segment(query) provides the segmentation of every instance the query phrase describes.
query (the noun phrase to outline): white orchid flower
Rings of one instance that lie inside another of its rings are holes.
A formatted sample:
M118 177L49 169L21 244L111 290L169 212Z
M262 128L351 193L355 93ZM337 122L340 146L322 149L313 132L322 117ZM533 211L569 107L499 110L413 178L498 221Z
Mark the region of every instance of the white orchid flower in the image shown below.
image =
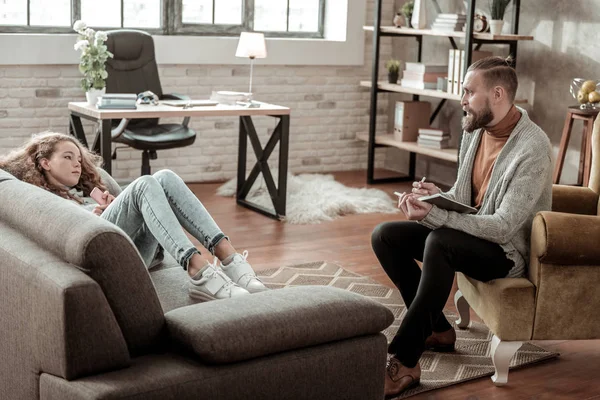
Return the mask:
M90 42L94 40L95 35L95 31L93 29L89 28L87 28L84 33L84 36L86 36Z
M87 27L86 23L80 20L78 20L74 23L73 28L74 30L78 32L86 29Z
M107 38L107 33L103 31L97 31L95 34L95 38L98 42L102 42L106 41L108 37Z
M88 40L80 40L74 45L74 49L77 51L79 50L83 51L89 47L89 43Z

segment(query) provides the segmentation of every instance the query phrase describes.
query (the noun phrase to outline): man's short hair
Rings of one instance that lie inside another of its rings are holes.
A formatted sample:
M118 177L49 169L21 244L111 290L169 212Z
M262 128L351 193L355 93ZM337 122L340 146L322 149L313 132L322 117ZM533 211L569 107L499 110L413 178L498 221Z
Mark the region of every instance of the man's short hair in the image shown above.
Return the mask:
M508 97L511 102L514 102L518 85L518 81L515 69L513 67L513 61L512 57L503 58L498 56L491 57L487 57L475 62L469 66L467 72L472 71L481 71L483 80L489 89L491 86L502 86L506 91Z

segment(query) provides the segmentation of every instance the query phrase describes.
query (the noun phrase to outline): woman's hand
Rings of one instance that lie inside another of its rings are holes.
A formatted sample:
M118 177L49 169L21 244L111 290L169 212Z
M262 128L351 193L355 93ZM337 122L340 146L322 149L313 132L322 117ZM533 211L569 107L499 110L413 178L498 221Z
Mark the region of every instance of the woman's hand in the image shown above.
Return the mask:
M103 212L108 206L108 204L103 204L105 205L98 205L93 209L93 213L98 216L100 216ZM113 198L114 200L114 197Z
M105 206L109 205L115 200L115 196L114 196L107 191L105 191L102 196L102 197L105 201Z
M412 184L413 188L411 193L420 197L425 196L436 194L442 191L434 184L430 182L424 182L416 181Z

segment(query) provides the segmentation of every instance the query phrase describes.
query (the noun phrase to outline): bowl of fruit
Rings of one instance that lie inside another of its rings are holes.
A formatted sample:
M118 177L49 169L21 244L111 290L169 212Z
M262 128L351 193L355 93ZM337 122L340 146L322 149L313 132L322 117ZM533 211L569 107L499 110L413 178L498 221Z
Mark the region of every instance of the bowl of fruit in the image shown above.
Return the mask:
M588 80L580 78L574 78L570 87L570 92L580 105L580 109L600 109L600 80Z

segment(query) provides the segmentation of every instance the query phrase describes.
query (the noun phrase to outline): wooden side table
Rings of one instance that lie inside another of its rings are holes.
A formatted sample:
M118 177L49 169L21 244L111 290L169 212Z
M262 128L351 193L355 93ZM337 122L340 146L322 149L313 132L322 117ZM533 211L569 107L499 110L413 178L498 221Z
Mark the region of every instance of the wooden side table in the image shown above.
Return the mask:
M591 139L594 121L600 110L594 109L581 109L577 106L570 106L568 110L562 134L558 155L553 177L553 184L559 184L561 174L574 120L583 120L583 127L577 185L580 186L587 186L589 182L591 163Z

